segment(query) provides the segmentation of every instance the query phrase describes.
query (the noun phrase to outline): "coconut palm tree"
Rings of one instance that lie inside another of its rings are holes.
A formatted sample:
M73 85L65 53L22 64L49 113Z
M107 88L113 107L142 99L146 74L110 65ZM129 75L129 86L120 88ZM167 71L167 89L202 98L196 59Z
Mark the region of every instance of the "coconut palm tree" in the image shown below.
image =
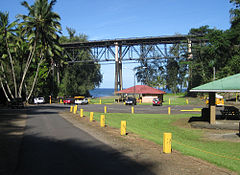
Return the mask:
M51 63L53 63L52 57L53 53L53 50L60 50L60 47L58 47L58 35L61 30L61 26L59 22L61 17L56 13L52 11L52 9L57 0L52 0L49 4L47 0L36 0L31 7L26 1L22 2L22 5L28 9L28 15L18 15L23 21L21 25L23 32L29 40L29 46L30 50L29 55L27 59L25 69L24 68L22 79L19 88L19 96L21 96L23 84L25 78L30 65L33 59L34 58L37 63L37 68L32 86L29 94L26 101L28 101L32 93L37 80L38 75L40 67L43 62L47 60L46 55L50 56Z
M13 97L12 93L7 82L7 80L4 69L3 64L3 62L7 63L6 59L8 56L11 69L12 78L14 86L15 98L17 97L17 87L15 71L14 67L14 63L12 54L12 50L15 48L11 45L11 40L12 40L14 36L13 33L15 31L15 27L17 23L16 21L9 23L9 20L8 13L6 13L0 12L0 40L2 45L5 49L5 51L2 51L2 59L4 60L1 60L1 84L2 88L3 86L2 80L6 80L3 82L5 82L8 89L9 94ZM6 92L4 88L3 89L4 93ZM10 99L6 96L9 102Z

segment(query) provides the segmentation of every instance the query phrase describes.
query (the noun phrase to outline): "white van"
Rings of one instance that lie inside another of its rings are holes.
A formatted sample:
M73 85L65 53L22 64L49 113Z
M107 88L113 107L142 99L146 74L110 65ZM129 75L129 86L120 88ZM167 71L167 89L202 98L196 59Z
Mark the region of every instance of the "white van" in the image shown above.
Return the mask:
M41 104L45 103L44 97L36 97L38 98L34 98L34 104Z

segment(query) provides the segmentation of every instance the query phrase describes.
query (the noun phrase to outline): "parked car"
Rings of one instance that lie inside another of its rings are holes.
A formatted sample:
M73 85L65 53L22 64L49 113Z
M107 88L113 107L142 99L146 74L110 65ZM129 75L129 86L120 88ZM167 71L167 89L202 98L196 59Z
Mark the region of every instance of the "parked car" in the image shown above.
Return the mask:
M68 98L63 100L64 105L67 104L74 104L74 99L72 98Z
M45 101L44 97L37 97L35 98L34 99L34 104L41 104L45 103Z
M74 103L78 105L81 105L88 104L88 99L84 98L75 98L75 99Z
M162 100L158 98L154 98L153 101L152 105L153 103L153 106L162 106Z
M128 97L126 101L125 100L125 105L136 105L136 99L132 97Z

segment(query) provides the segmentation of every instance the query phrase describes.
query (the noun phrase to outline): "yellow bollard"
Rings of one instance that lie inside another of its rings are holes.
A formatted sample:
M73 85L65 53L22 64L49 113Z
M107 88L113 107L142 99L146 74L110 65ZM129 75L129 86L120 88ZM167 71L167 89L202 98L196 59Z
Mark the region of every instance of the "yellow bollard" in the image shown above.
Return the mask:
M100 125L101 127L105 127L105 115L101 115L100 120Z
M172 114L171 113L171 107L168 107L168 115Z
M101 99L100 97L99 104L101 104Z
M93 120L94 113L92 112L90 112L90 122L94 121Z
M73 106L70 107L70 112L74 111L73 110Z
M83 109L80 109L80 117L83 117Z
M121 135L126 135L126 121L121 121Z
M163 138L163 152L166 153L171 153L171 145L172 137L172 133L164 133Z
M190 103L189 102L187 98L186 100L186 104Z
M169 97L169 106L171 103L171 101Z
M107 106L104 106L104 112L106 115L107 111Z
M73 113L76 114L77 110L77 104L76 106L75 104Z
M49 96L50 98L49 102L51 105L51 100L52 102L51 97L52 96Z
M134 107L131 108L131 113L134 114L135 110L134 112Z

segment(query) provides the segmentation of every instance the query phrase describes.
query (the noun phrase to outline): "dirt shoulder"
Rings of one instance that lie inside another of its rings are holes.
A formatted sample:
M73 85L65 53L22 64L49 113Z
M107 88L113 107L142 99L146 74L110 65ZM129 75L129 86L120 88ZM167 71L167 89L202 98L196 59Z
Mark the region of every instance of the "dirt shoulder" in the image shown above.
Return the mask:
M76 115L72 114L68 112L59 113L63 118L71 123L76 127L80 128L84 130L99 140L107 144L120 152L124 155L129 157L137 162L150 168L151 172L157 175L170 175L168 174L175 175L189 175L193 174L200 175L225 175L229 174L233 175L237 173L231 171L223 168L220 168L205 161L192 157L183 155L177 151L173 150L172 154L164 154L162 151L162 147L150 141L141 138L135 134L129 133L125 136L120 136L120 131L117 129L109 127L101 128L100 127L98 122L89 122L89 118L85 117L81 118Z

